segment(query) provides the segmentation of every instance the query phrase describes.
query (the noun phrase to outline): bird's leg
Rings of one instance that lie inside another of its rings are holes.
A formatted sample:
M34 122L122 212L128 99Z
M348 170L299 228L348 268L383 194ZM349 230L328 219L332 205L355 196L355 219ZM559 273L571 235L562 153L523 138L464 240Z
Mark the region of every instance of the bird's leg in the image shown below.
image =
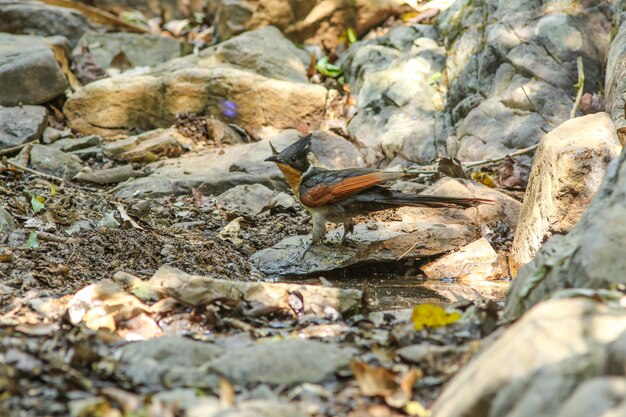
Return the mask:
M308 251L312 249L312 247L322 242L326 235L326 219L323 217L325 216L313 214L312 217L313 223L312 238L312 242L304 250L301 255L301 259L303 259Z
M347 235L353 233L355 224L353 219L349 217L349 219L343 221L343 234L340 243L341 245L345 245L347 241Z

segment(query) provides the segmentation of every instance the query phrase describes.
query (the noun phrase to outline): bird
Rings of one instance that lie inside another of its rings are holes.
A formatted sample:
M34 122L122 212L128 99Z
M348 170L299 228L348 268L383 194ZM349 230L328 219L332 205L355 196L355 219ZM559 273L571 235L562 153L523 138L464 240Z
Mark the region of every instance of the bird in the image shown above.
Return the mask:
M269 143L273 154L264 161L276 163L297 199L311 215L313 225L311 243L306 247L301 255L301 260L315 246L324 242L327 232L326 223L343 224L343 233L340 243L345 244L348 235L354 231L354 217L403 206L439 208L466 208L484 204L494 203L494 200L478 198L467 198L447 196L437 196L407 193L390 189L385 183L416 175L404 172L388 171L371 168L351 168L334 170L323 166L311 149L312 133L302 137L279 152Z

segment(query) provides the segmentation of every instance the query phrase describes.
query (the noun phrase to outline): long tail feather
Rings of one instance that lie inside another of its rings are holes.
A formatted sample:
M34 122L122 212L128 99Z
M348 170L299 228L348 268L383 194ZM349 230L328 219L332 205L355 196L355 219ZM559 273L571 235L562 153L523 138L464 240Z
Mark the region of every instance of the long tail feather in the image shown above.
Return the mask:
M495 200L476 198L468 198L444 196L416 195L407 195L403 193L399 193L391 197L377 200L377 202L401 206L421 207L442 208L465 208L474 207L481 204L491 204L495 203Z

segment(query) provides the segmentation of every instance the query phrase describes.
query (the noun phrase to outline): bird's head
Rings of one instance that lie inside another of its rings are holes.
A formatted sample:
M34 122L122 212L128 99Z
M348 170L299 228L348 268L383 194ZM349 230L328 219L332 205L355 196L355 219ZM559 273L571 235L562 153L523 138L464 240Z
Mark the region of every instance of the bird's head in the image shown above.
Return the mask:
M270 142L273 155L265 159L265 161L275 162L284 174L287 175L286 171L292 172L295 171L300 174L301 174L307 171L311 165L310 160L312 135L310 134L304 136L284 149L279 154Z

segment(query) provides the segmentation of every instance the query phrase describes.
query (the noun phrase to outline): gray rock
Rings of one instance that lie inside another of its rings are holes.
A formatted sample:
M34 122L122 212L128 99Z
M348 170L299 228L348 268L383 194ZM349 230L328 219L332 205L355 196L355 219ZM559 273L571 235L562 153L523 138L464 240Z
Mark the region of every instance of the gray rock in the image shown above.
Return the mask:
M42 104L62 94L68 86L66 79L57 62L50 48L43 38L31 36L0 34L0 83L3 87L0 93L0 106L15 106L20 104Z
M612 42L610 48L606 70L605 87L605 97L606 110L611 116L616 126L618 135L622 144L626 143L626 123L625 108L626 100L625 96L626 92L626 25L622 24L621 26L617 26L619 30ZM620 15L619 11L616 15Z
M154 339L127 344L119 348L119 360L118 369L135 383L150 386L183 387L216 388L218 379L216 375L207 372L202 366L220 355L223 350L219 347L211 344L193 340L179 336L165 336Z
M347 365L350 361L350 355L334 345L311 340L291 339L280 340L282 341L264 343L244 348L230 350L224 354L214 359L209 365L209 369L224 376L231 382L235 384L245 384L262 382L277 385L294 385L307 382L312 383L317 383L332 376L337 369Z
M96 135L90 135L85 137L77 138L66 138L55 141L49 147L60 150L64 152L69 152L94 146L98 146L102 143L102 139Z
M438 93L432 77L445 68L445 49L437 44L435 40L422 36L424 31L419 27L399 27L391 30L388 34L375 39L356 43L342 56L340 63L349 81L352 93L356 95L358 112L348 125L348 130L362 146L382 151L389 161L400 155L406 160L415 162L428 163L437 157L437 148L442 146L448 132L449 122L441 111L443 99Z
M0 229L2 234L6 234L11 231L15 229L17 225L15 221L10 212L3 207L0 207Z
M218 200L227 211L238 212L253 216L260 213L263 209L269 206L275 194L272 190L260 184L253 184L249 185L242 185L234 187L219 195Z
M155 197L172 194L188 194L192 188L200 188L204 194L220 194L238 185L261 184L271 189L284 190L287 186L278 168L272 163L263 160L272 154L268 141L260 141L251 144L237 145L208 151L204 154L185 158L160 161L151 165L155 172L147 177L138 179L121 188L116 196L125 199L136 197ZM317 138L319 134L322 139L312 141L312 148L324 164L336 169L360 165L363 161L354 145L342 138L332 135L324 135L314 132ZM294 130L287 130L271 138L270 141L279 151L299 138L300 134ZM343 151L338 155L337 150Z
M87 32L79 40L72 54L80 54L82 47L88 47L94 62L99 67L105 69L111 67L114 60L119 54L123 54L126 58L131 67L153 66L182 56L190 52L189 47L175 39L167 38L162 36L119 32L120 33L107 33Z
M512 247L509 262L511 273L514 277L520 267L532 259L543 243L554 234L565 234L570 231L582 214L587 209L605 174L608 163L620 154L621 148L612 121L607 113L598 113L567 121L545 136L535 154L532 169Z
M66 178L70 178L77 174L82 169L82 165L72 156L66 153L48 146L42 145L34 145L31 150L30 157L30 167L41 172Z
M45 107L27 105L22 107L4 107L0 106L0 148L10 147L20 145L27 142L40 139L47 124L47 111Z
M458 144L447 146L450 154L462 160L477 160L502 155L537 143L543 135L542 128L547 130L569 118L569 112L573 104L572 86L577 80L576 58L582 56L585 70L585 91L594 92L603 77L603 64L608 52L608 35L610 26L602 4L590 1L580 3L581 13L574 15L568 13L554 2L554 12L545 13L545 6L535 2L518 2L487 0L460 0L438 16L438 28L441 34L449 40L446 67L452 122L456 125Z
M81 13L73 9L48 5L38 1L24 0L0 0L0 32L29 35L47 36L60 35L66 37L73 46L84 32L93 28L85 16Z
M626 190L626 165L624 161L626 155L623 151L619 158L614 159L607 168L607 173L590 206L573 228L566 236L554 235L539 251L534 259L521 268L511 288L503 315L504 320L512 320L518 317L531 306L551 297L560 290L581 288L586 289L610 289L625 282L623 271L626 267L626 259L623 255L623 249L626 244L626 226L622 220L625 215L622 195Z
M574 391L582 381L603 374L609 344L618 339L626 329L626 313L622 308L608 306L588 299L579 298L547 301L538 305L486 347L448 383L432 407L433 417L541 417L573 415L565 413L580 394ZM606 397L586 397L597 405L598 410ZM616 394L623 390L617 386ZM594 416L600 414L579 414Z
M250 262L263 272L271 276L288 275L304 275L340 269L355 265L376 262L392 262L401 257L405 259L422 259L442 254L469 243L473 234L469 228L460 224L434 224L427 220L419 222L396 222L359 224L355 226L354 233L349 236L351 241L349 246L338 244L343 232L341 228L328 234L329 243L312 248L302 260L301 255L304 249L311 241L309 236L293 236L284 239L273 247L259 251L251 256ZM419 245L414 244L419 241Z
M583 383L576 389L568 400L564 403L556 417L598 417L614 415L615 416L624 415L626 412L626 382L623 377L611 376L592 378Z

